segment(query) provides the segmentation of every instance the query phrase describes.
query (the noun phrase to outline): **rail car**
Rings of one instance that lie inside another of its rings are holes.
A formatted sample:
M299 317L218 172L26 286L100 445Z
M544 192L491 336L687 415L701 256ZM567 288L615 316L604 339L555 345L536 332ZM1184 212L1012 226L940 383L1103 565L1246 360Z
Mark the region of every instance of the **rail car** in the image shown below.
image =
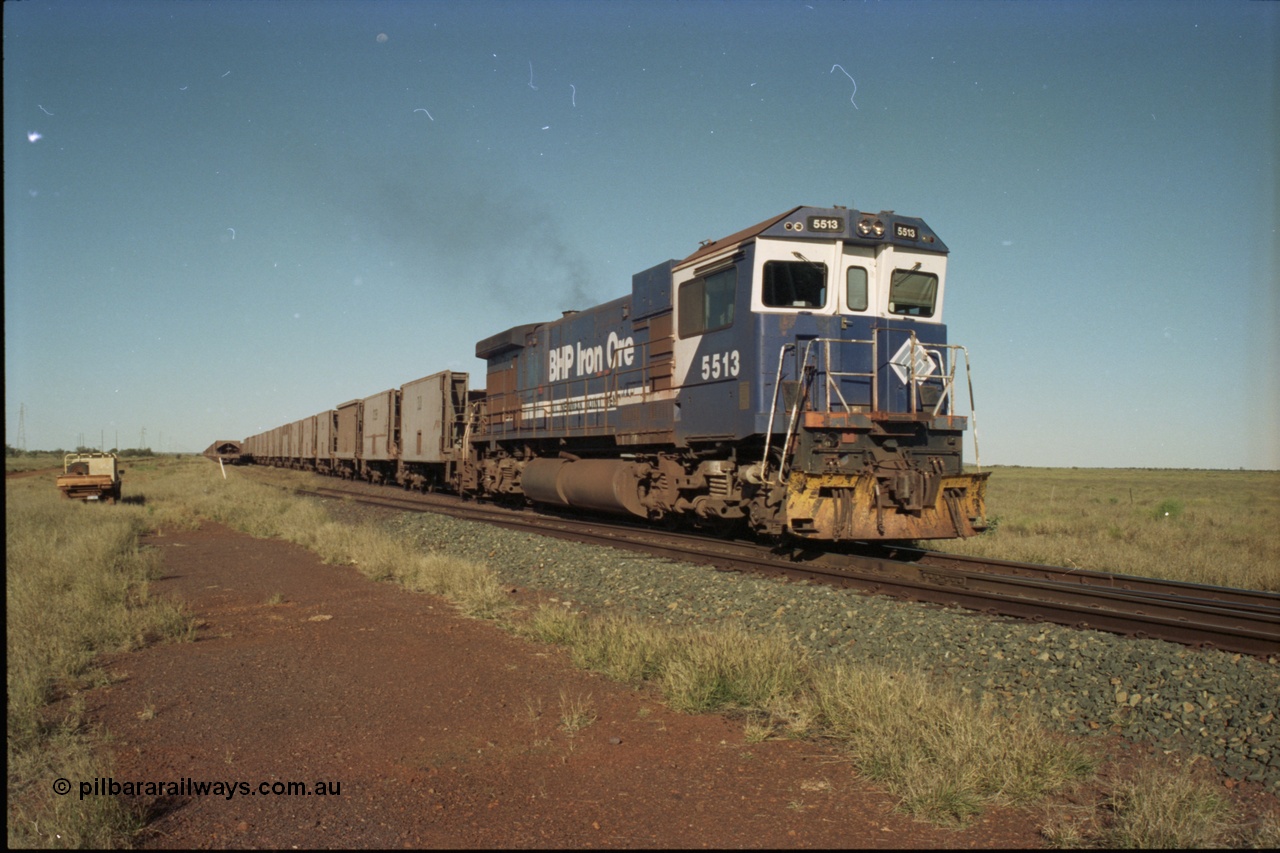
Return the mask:
M201 453L204 457L227 464L240 464L242 460L242 445L241 441L223 439L214 442Z
M949 341L942 317L948 248L921 218L803 205L636 274L627 296L550 321L516 326L479 341L474 354L487 363L486 389L470 390L465 372L437 373L245 439L242 452L253 461L423 489L445 488L467 495L722 529L748 528L762 535L824 541L937 539L970 536L985 529L985 472L965 470L962 440L972 417L958 414L957 387L970 382L967 351Z

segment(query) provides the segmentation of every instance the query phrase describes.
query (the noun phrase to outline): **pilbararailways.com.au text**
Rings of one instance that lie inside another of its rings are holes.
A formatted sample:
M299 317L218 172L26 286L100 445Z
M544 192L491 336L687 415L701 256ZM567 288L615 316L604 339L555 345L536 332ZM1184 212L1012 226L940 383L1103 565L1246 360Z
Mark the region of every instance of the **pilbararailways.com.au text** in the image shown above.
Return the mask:
M341 796L341 782L319 780L313 783L294 781L265 781L255 784L244 781L197 781L189 777L176 781L140 780L117 781L110 777L78 782L79 799L94 796L179 796L187 797L220 796L229 801L237 796ZM53 782L54 792L60 796L71 793L72 783L63 777Z

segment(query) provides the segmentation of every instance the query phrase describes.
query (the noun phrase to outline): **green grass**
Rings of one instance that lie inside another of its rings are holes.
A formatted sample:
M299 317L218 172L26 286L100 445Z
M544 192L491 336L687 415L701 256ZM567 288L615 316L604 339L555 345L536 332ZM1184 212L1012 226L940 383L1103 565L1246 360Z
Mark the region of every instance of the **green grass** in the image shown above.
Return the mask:
M1224 586L1280 592L1280 472L1105 469L1055 469L996 467L988 481L987 506L992 529L972 540L926 543L950 552Z

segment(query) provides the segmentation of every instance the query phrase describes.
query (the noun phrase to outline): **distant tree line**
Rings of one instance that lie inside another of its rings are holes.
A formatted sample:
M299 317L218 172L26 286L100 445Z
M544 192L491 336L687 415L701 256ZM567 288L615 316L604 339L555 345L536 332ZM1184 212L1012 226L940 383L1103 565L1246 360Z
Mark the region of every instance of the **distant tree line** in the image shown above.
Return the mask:
M98 448L79 446L72 451L59 448L51 450L23 450L13 447L5 442L5 458L33 457L43 455L49 455L62 456L69 452L83 453L96 452ZM114 448L109 451L122 458L141 457L148 457L156 455L150 447L145 448L132 448L118 449Z

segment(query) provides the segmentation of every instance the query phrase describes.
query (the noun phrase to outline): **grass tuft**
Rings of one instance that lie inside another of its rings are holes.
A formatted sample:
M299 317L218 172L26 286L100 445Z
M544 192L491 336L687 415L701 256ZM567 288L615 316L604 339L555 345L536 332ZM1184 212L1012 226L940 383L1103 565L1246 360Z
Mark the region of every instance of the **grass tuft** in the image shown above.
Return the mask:
M1194 848L1223 846L1235 828L1234 815L1229 802L1213 783L1193 777L1187 767L1177 772L1144 768L1137 771L1131 779L1117 783L1108 801L1112 818L1102 840L1108 846L1119 848Z
M673 655L663 673L662 686L669 703L678 710L692 713L730 708L767 708L790 699L800 691L808 673L804 653L780 634L753 635L735 622L717 630L701 630L681 644L678 653Z
M933 683L919 674L876 669L835 666L820 671L811 683L820 723L828 735L844 742L860 770L871 778L882 781L901 798L905 811L936 822L964 823L989 802L1023 806L1092 773L1095 765L1085 751L1066 740L1049 735L1030 711L1009 718L947 686Z
M561 715L560 720L560 727L569 737L573 737L596 721L598 716L590 695L586 696L571 697L568 693L562 690L560 694Z

